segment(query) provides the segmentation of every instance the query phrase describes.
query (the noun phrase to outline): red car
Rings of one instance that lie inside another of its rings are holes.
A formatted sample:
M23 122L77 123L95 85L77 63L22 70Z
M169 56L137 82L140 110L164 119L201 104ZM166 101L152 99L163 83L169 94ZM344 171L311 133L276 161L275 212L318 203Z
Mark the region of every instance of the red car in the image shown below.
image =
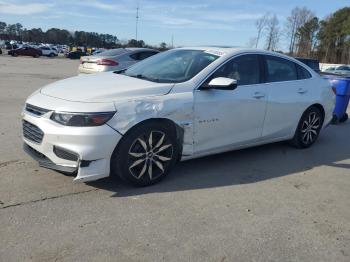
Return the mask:
M38 49L31 47L24 47L20 48L8 51L8 54L14 56L19 56L17 55L26 56L31 56L36 58L42 55L42 51Z

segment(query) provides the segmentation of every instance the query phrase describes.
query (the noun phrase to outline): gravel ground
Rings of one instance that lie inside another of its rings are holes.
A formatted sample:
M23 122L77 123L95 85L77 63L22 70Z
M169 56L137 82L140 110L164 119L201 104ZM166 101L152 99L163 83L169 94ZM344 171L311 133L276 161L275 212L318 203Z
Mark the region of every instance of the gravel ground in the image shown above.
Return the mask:
M161 183L147 188L132 188L110 178L87 184L74 184L71 177L41 168L22 152L20 113L26 97L36 89L56 80L76 75L79 62L66 59L30 58L20 57L16 58L0 55L0 225L0 261L219 261L350 261L350 123L327 128L314 146L306 150L297 150L284 143L280 143L227 153L180 163L167 179Z

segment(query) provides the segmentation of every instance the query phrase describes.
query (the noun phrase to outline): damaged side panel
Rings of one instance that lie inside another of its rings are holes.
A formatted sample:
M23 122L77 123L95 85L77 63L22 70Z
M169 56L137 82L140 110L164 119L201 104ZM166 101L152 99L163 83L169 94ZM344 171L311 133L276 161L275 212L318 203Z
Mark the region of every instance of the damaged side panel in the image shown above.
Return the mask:
M149 97L121 102L116 101L115 105L117 112L113 119L110 120L109 124L119 132L124 135L128 130L137 124L148 119L159 118L167 119L173 121L178 127L182 129L183 136L182 140L183 142L182 146L183 156L189 156L193 154L193 92L185 92L183 93L170 93L166 95L160 96Z

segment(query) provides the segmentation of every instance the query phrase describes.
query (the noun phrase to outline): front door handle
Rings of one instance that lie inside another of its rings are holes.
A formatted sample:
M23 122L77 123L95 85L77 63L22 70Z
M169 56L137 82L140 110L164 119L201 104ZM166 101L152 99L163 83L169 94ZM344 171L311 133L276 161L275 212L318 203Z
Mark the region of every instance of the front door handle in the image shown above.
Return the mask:
M298 91L299 94L303 94L307 92L308 91L304 88L299 88Z
M265 94L260 92L255 92L253 96L254 98L259 99L265 97Z

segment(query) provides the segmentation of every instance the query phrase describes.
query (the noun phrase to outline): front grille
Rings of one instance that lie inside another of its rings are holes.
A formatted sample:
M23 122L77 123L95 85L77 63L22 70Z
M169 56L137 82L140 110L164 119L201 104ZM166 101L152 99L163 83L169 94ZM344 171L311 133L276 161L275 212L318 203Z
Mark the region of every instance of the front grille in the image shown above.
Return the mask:
M27 139L36 143L40 144L42 141L44 134L42 130L35 125L28 122L29 121L24 120L22 121L23 129L23 136Z
M62 148L57 146L54 146L53 150L57 157L68 160L73 161L77 161L78 159L78 155L74 152Z
M25 109L26 111L38 116L40 116L50 111L51 110L46 109L31 105L32 104L26 104Z

